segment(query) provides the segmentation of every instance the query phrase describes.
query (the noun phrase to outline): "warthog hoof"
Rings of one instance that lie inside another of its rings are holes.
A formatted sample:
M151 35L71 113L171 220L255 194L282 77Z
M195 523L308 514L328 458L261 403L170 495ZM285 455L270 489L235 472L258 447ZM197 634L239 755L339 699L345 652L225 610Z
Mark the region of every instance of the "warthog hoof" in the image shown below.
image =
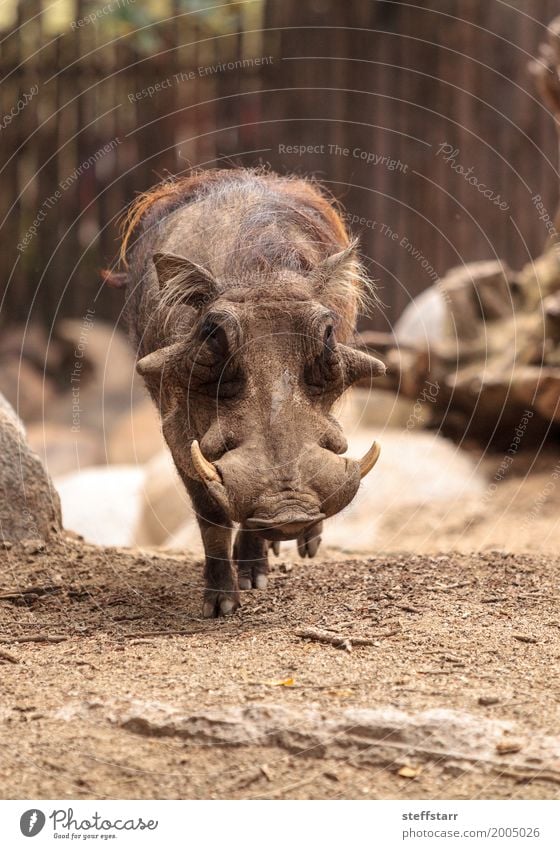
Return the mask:
M303 558L307 557L312 558L315 556L319 548L321 542L322 522L320 522L305 530L297 539L298 554Z
M229 616L240 607L240 600L237 592L227 592L215 590L206 590L204 594L203 613L203 618L216 618Z
M251 575L245 574L239 577L239 581L238 581L240 590L246 590L257 589L261 590L266 589L268 581L267 579L267 575L257 571L253 568Z
M237 563L239 589L244 591L254 589L261 590L267 588L268 557L269 543L256 534L246 529L240 529L236 537L234 548L234 558Z

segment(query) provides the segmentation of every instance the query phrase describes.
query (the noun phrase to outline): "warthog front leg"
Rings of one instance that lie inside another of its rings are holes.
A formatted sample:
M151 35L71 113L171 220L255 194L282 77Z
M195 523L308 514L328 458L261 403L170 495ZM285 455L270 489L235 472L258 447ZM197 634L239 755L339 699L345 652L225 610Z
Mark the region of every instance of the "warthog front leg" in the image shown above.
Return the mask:
M232 531L231 527L216 526L199 517L199 523L205 551L205 568L204 572L205 584L203 608L203 617L210 618L229 615L239 607L240 603L237 580L231 559L231 539Z
M211 618L228 615L235 611L240 605L237 577L231 558L232 524L222 509L211 501L202 485L188 479L187 487L195 509L204 547L205 554L203 614L204 618Z
M237 533L234 546L234 558L237 562L239 587L241 590L258 589L265 589L267 585L268 561L268 553L269 543L258 536L252 531L241 528Z
M307 557L311 558L315 556L319 548L321 541L321 535L323 527L323 522L318 522L318 523L307 529L297 538L297 544L299 555L303 558Z

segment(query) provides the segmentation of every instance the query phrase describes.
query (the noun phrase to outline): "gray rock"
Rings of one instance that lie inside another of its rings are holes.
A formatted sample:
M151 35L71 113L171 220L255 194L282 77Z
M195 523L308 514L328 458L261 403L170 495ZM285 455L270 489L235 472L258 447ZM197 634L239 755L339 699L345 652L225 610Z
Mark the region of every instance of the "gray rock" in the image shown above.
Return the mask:
M61 515L59 498L40 460L27 444L23 425L12 408L1 394L0 397L0 540L15 542L26 540L46 540L61 528Z
M137 735L150 738L174 737L183 740L185 745L210 747L274 746L305 757L359 758L360 762L395 768L408 764L411 758L418 762L449 766L452 773L474 771L480 774L508 769L530 777L545 774L559 781L560 737L520 728L514 721L493 719L453 709L437 708L409 714L391 707L375 708L350 708L328 713L311 704L303 708L257 703L202 710L191 712L175 705L153 701L108 698L104 700L70 702L55 710L55 719L71 722L103 721Z

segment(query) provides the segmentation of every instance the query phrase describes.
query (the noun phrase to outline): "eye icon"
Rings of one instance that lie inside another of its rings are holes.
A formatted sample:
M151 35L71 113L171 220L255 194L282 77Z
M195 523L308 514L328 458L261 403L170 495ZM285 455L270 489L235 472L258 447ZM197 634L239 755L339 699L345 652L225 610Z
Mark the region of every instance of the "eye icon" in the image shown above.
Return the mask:
M20 829L23 835L30 837L33 837L39 834L43 828L46 820L45 815L40 809L30 809L23 813L20 819Z

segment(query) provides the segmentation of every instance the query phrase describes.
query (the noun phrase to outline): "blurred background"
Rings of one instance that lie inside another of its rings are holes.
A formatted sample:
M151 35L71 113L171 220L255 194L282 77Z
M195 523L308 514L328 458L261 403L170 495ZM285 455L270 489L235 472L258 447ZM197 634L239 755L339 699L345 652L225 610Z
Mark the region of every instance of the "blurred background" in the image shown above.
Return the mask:
M277 171L317 177L343 205L371 276L377 281L382 306L361 321L357 343L385 358L391 369L383 387L359 391L341 413L357 443L375 429L386 446L386 463L357 508L355 538L363 547L400 545L394 511L410 506L409 525L421 544L458 546L481 525L477 545L506 545L555 469L560 378L557 238L555 214L558 199L557 108L557 29L547 27L560 12L559 0L424 0L412 3L393 0L248 0L211 5L200 0L25 0L0 4L1 73L0 148L1 153L0 232L4 270L0 284L0 388L26 424L30 443L43 459L61 491L66 525L100 543L186 546L190 538L188 508L163 445L156 416L137 378L121 320L123 293L101 285L100 269L117 267L120 217L137 193L194 167L269 165ZM550 532L538 524L558 509L554 486L524 532L530 546ZM486 527L491 506L501 516L507 503L511 525ZM344 547L348 532L333 530L333 542ZM513 510L523 481L523 505ZM503 456L514 458L500 475ZM460 500L461 518L449 516Z
M136 193L194 166L270 164L275 170L318 176L341 201L350 215L384 223L420 250L432 268L423 268L417 257L366 225L354 225L387 309L370 320L380 330L392 325L410 299L459 262L501 257L516 268L541 251L545 233L527 197L527 187L540 192L548 209L557 202L556 143L552 119L539 99L526 68L545 36L545 26L560 10L557 0L518 0L512 3L441 0L406 3L378 0L309 0L253 0L212 5L201 0L111 0L107 3L63 0L6 0L0 5L2 113L5 117L27 95L28 103L0 132L3 166L1 212L4 265L2 320L36 318L49 326L56 317L81 316L94 300L97 315L117 321L122 306L118 295L98 294L98 270L113 261L118 247L118 218ZM459 151L455 158L504 199L509 215L462 180L437 151L442 142ZM22 253L16 247L43 207L44 219ZM289 153L284 148L304 145L323 150ZM396 165L379 164L384 155ZM328 145L351 151L346 156Z

